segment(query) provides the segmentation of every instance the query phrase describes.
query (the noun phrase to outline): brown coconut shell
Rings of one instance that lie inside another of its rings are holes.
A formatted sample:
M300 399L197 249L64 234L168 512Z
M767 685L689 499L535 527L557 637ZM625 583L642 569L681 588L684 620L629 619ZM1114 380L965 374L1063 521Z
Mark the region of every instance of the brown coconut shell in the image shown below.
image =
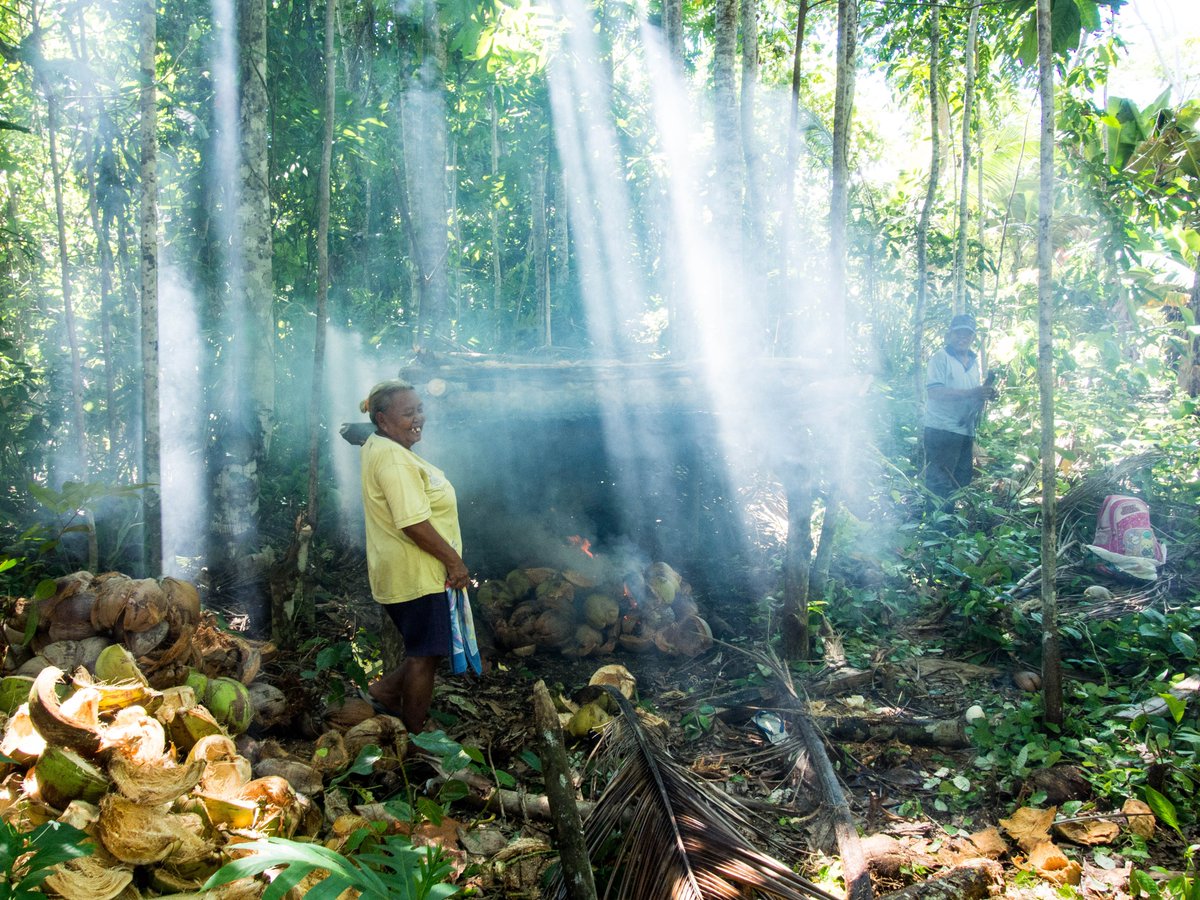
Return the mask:
M55 894L68 900L115 900L132 882L133 872L124 866L110 867L90 856L75 857L58 865L42 883Z
M250 703L253 711L252 718L253 723L257 728L265 730L289 723L292 719L292 709L285 694L278 688L265 681L254 681L248 688Z
M157 581L152 578L134 580L126 596L125 611L119 622L126 632L144 632L156 627L165 620L168 606L167 596Z
M127 600L133 589L133 579L118 573L106 573L96 577L92 584L96 597L92 612L92 623L97 632L110 631L124 615Z
M344 732L375 715L375 710L372 704L363 698L350 697L343 704L328 711L325 716L325 721L332 727Z
M96 825L97 836L104 847L119 861L132 865L146 865L161 862L172 854L182 843L184 830L176 816L163 812L161 807L138 804L117 793L109 793L100 800L100 815Z
M269 758L260 761L254 768L254 774L256 778L275 776L283 778L299 793L311 796L320 793L323 789L323 776L312 767L296 760Z
M118 711L111 724L104 728L102 748L113 750L114 758L118 756L132 763L140 765L154 765L164 758L167 752L167 742L165 728L158 720L152 717L141 706L132 706Z
M370 745L378 746L384 755L373 764L373 771L388 771L399 767L408 750L409 739L407 730L401 720L393 716L376 715L347 731L344 737L344 745L348 760L352 761L356 759L363 749Z
M97 629L93 626L91 618L97 595L89 591L81 591L70 596L59 599L49 611L45 612L48 636L51 641L72 640L76 641L97 635Z
M346 748L345 741L341 733L337 731L327 731L317 738L310 763L315 770L324 774L331 774L343 770L351 761Z
M51 666L43 670L35 679L29 704L29 714L33 725L49 744L76 750L87 756L95 755L101 748L99 714L99 694L85 689L77 690L61 706L55 689L64 674L60 669Z

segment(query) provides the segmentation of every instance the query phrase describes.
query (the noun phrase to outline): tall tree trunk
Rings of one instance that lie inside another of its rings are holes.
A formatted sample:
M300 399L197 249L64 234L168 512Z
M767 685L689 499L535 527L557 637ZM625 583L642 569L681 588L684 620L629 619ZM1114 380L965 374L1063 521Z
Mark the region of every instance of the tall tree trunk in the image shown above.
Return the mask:
M1056 589L1056 475L1055 454L1053 337L1054 309L1053 254L1051 225L1054 199L1054 142L1055 128L1051 10L1051 0L1037 0L1037 27L1039 58L1039 90L1041 113L1040 179L1038 225L1038 302L1039 315L1038 366L1041 426L1041 478L1042 512L1041 556L1042 638L1042 672L1044 713L1046 724L1061 725L1063 718L1063 700Z
M745 176L745 206L744 227L746 235L746 247L757 253L764 252L766 239L766 222L762 162L755 131L755 99L759 65L758 50L758 0L741 0L740 19L742 43L740 113L740 130ZM757 324L763 321L767 311L763 306L767 295L765 273L768 267L758 259L753 259L744 269L747 298L747 311L755 316L754 326L757 333Z
M87 472L87 436L85 426L81 354L78 339L73 296L73 285L66 229L63 177L58 150L58 98L42 65L43 61L39 45L34 50L36 55L35 76L46 98L47 103L46 124L51 176L54 195L63 313L64 333L68 348L71 371L70 390L70 431L64 444L67 449L63 480L75 479L84 480ZM41 35L36 4L31 12L33 35Z
M157 175L156 48L157 0L143 0L141 13L139 67L140 92L139 96L140 172L141 200L140 206L141 354L143 439L142 478L147 485L143 495L143 512L145 524L145 571L148 576L154 576L162 570L161 461L158 304Z
M553 227L552 294L561 305L567 298L570 279L570 262L569 243L570 237L565 180L561 166L553 166Z
M498 130L498 111L496 101L496 87L492 84L489 96L489 105L491 134L490 155L490 168L492 196L489 205L489 222L491 231L493 290L492 306L496 316L496 322L500 321L503 290L502 253L503 246L500 237L498 197L500 174L499 168L500 154L500 146Z
M916 232L916 254L917 282L913 321L913 336L914 354L912 368L914 396L924 398L924 337L928 287L928 237L931 214L936 200L940 169L940 138L938 100L939 96L940 8L937 3L932 3L929 12L930 46L928 88L930 107L930 130L931 154L929 178Z
M969 17L965 61L964 94L962 127L961 186L959 197L958 226L955 266L954 314L965 313L967 309L966 296L966 251L968 224L969 181L971 165L971 136L975 87L977 33L981 0L974 0Z
M743 170L740 143L735 63L737 46L738 0L716 0L713 70L714 94L714 136L716 171L713 186L713 221L727 246L718 291L721 296L736 296L742 286L738 271L741 254L741 242L738 238L742 232L741 209Z
M549 257L547 233L546 208L547 160L540 156L535 162L530 193L532 208L532 223L531 245L532 264L535 270L535 294L537 299L539 320L541 324L541 339L544 347L551 347L553 342Z
M800 102L800 87L802 76L802 51L810 0L799 0L793 52L789 124L784 172L784 211L780 238L781 256L780 267L782 278L782 289L773 295L774 308L771 325L774 332L775 349L779 350L784 341L784 323L787 312L786 298L795 294L794 275L792 271L792 226L796 176L800 143L799 124Z
M272 245L269 184L269 106L266 85L266 0L237 0L235 13L238 116L236 128L229 122L221 123L234 134L220 134L224 149L236 153L236 171L222 183L226 208L223 224L233 242L225 259L232 289L225 292L221 325L229 353L222 363L218 421L219 435L213 449L213 532L217 539L213 564L221 578L226 578L240 590L257 591L258 561L250 557L257 542L261 468L268 450L274 415L274 323L271 267Z
M849 182L849 135L853 114L856 50L859 12L857 0L838 0L837 47L837 75L835 95L830 210L830 264L829 343L832 348L835 370L845 366L845 349Z
M662 12L664 33L669 58L678 65L682 65L683 53L683 5L682 0L662 0Z
M123 442L121 425L122 417L117 407L116 374L118 363L114 357L112 339L113 256L107 226L107 219L102 220L100 213L100 193L98 157L103 151L108 132L104 102L101 97L94 97L87 103L90 133L85 154L85 169L88 188L87 201L89 219L96 242L96 264L99 275L100 309L100 340L104 371L105 399L104 407L108 450L107 467L113 478L117 477L119 459ZM86 71L90 64L87 32L83 6L78 9L78 41L80 60Z
M292 585L291 590L282 590L272 581L272 639L281 649L295 649L298 633L311 631L316 621L313 577L309 570L310 549L319 521L320 448L326 430L322 426L321 414L325 399L324 380L330 278L329 259L330 198L337 61L334 44L337 0L326 0L324 27L325 90L322 114L323 124L320 171L318 179L316 252L317 256L317 281L312 378L308 419L309 439L307 510L304 523L298 525L294 542L295 571L281 572L283 584ZM290 566L292 553L284 564Z
M264 454L268 450L274 419L275 397L274 346L275 319L273 309L272 242L269 173L269 131L270 109L267 92L267 25L265 0L238 0L239 81L240 93L239 123L241 147L237 230L243 253L243 288L246 300L246 324L251 342L246 387L251 393L258 442Z
M424 0L421 61L413 85L404 93L406 171L411 201L409 209L421 248L420 307L418 319L418 342L421 347L432 341L440 344L449 338L446 312L448 289L447 259L448 255L446 183L446 107L443 93L445 54L439 27L435 0Z

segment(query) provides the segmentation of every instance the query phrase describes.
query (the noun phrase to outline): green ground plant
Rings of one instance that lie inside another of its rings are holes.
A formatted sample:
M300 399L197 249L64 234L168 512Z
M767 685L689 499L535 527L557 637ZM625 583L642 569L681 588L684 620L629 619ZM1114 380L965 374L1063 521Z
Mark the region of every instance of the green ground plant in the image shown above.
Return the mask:
M39 826L31 831L23 833L10 823L0 820L0 896L0 900L22 900L44 896L41 886L57 865L74 858L90 855L94 848L86 834L75 827L54 821Z

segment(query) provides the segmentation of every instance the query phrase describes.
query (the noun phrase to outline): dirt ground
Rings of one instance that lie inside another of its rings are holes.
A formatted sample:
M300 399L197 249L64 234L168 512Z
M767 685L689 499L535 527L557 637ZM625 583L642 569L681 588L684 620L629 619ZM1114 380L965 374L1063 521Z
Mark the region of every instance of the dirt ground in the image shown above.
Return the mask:
M878 666L871 671L825 670L795 684L799 702L758 662L736 646L720 645L695 660L672 659L653 652L577 659L542 653L526 658L500 657L487 677L440 675L436 692L433 725L461 744L479 748L488 766L513 776L516 790L541 795L541 777L527 761L539 750L532 719L532 688L540 679L567 709L587 698L588 679L600 665L622 664L636 677L638 707L666 721L655 727L669 755L743 803L769 825L771 841L763 849L836 895L841 895L839 858L826 798L822 797L796 723L803 709L825 733L824 747L840 782L869 864L875 897L946 875L981 857L996 861L1004 878L985 893L960 892L935 896L967 896L1127 898L1129 870L1115 846L1104 852L1054 836L1050 844L1059 852L1048 861L999 823L1022 803L1022 797L1000 793L973 764L976 752L964 738L963 726L973 706L996 708L1002 701L1022 699L1010 672L931 658ZM452 806L449 819L439 827L425 826L428 836L452 850L465 879L484 897L540 897L545 868L552 859L550 824L541 816L472 810L470 797ZM1047 804L1084 796L1082 780L1067 768L1038 774L1037 788L1048 790ZM587 761L596 738L566 739L584 800L593 800L600 788ZM961 776L977 787L972 804L942 802L948 783ZM754 717L765 712L779 716L777 729L761 727Z

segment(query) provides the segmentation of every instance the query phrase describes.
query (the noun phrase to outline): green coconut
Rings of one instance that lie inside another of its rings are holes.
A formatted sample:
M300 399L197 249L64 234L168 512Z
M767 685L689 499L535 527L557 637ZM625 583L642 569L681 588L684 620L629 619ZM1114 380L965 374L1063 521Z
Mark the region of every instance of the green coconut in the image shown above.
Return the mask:
M682 577L671 566L664 562L656 562L650 566L646 573L646 584L663 605L669 605L673 603L677 592L682 584Z
M209 680L204 703L217 721L223 725L233 734L240 734L248 728L253 718L254 709L248 688L236 679L225 677Z
M506 584L514 599L518 600L522 599L533 590L534 584L524 570L520 569L515 569L510 572L505 580Z
M111 644L101 651L95 662L95 674L98 681L110 683L138 682L144 685L147 681L130 652L121 644Z
M586 737L589 733L601 730L613 717L596 701L584 705L575 713L571 717L566 726L566 730L569 734L578 739Z
M91 803L97 803L108 791L112 783L100 768L77 753L64 747L48 744L35 766L36 780L41 798L56 809L64 809L73 800L79 799Z
M195 669L189 669L184 685L190 687L194 692L198 702L204 703L205 697L209 687L210 679L200 671Z
M586 598L584 605L584 615L589 625L598 630L601 631L617 623L620 613L619 605L614 599L604 594L594 593Z

